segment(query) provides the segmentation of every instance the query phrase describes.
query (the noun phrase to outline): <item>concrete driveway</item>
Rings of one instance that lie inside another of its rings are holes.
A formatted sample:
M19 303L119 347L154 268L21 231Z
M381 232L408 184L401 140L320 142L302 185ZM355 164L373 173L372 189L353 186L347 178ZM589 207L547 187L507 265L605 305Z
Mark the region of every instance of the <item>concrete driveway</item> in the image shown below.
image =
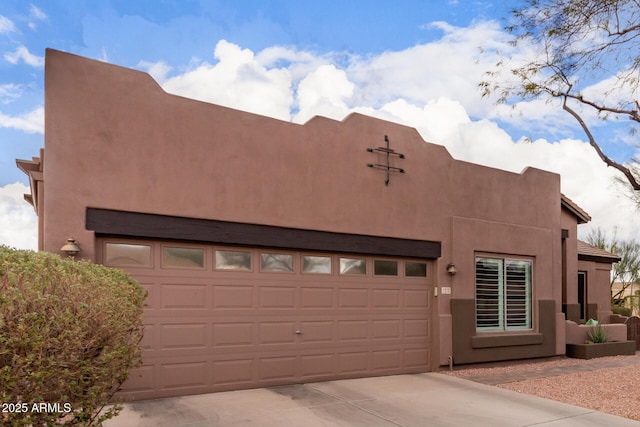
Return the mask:
M488 426L492 427L507 426L601 427L640 426L638 422L533 396L521 394L436 373L356 379L228 392L128 403L119 416L105 423L106 427L129 427L133 426L166 427L241 426L305 427L350 426L376 427L405 426L460 426L469 427Z

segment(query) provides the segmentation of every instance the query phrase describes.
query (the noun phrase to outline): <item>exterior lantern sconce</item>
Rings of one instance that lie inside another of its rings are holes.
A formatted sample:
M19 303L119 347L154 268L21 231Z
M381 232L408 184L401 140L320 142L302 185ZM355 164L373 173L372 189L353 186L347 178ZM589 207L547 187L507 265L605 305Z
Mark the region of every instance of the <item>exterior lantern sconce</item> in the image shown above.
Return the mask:
M74 238L70 237L66 239L66 243L60 248L60 250L70 256L73 256L80 252L80 249L77 242Z
M453 276L457 273L457 269L455 265L453 263L449 263L446 267L446 270L449 275Z

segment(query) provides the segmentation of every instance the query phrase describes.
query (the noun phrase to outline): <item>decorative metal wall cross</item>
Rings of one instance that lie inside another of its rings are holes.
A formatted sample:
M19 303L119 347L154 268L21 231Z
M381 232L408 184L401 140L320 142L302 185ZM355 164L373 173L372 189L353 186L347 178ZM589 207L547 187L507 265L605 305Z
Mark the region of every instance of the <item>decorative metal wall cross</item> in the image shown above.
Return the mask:
M390 144L389 139L385 134L384 139L386 143L386 147L371 148L367 148L367 152L374 152L381 153L386 156L386 164L374 163L368 163L367 165L368 167L386 170L386 176L385 185L388 186L390 179L390 174L393 170L393 172L405 173L404 169L397 167L391 166L390 156L397 156L400 160L405 158L404 154L396 152L396 151L390 148Z

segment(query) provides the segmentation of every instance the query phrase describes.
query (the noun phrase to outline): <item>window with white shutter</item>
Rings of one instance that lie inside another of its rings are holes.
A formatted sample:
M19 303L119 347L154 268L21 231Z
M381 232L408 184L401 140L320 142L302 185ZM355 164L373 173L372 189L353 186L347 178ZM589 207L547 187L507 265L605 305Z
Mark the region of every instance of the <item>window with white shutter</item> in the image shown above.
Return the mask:
M476 327L478 331L523 330L532 328L531 306L532 302L532 261L528 260L486 257L476 257Z

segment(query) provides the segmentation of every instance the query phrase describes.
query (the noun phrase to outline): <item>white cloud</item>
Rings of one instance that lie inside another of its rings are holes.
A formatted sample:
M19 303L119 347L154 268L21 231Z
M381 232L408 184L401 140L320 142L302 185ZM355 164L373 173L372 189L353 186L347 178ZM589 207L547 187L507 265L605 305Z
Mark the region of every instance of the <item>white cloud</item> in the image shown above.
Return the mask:
M141 61L135 66L144 70L154 78L158 83L162 85L167 79L168 74L169 74L173 68L163 61L156 62L154 63L146 61Z
M562 110L562 105L559 99L546 100L542 99L537 99L533 100L521 101L510 105L504 104L495 105L493 109L487 113L485 117L493 119L498 119L511 125L523 132L531 132L539 129L541 124L544 124L544 129L546 133L555 134L563 133L572 128L576 123L574 118Z
M14 52L9 53L5 53L4 57L9 63L16 64L21 61L26 64L35 67L44 67L44 58L39 56L33 55L24 45L20 45Z
M12 102L21 96L23 91L23 86L19 84L11 83L6 84L0 84L0 103L4 104L8 104Z
M410 103L405 100L401 99L385 104L380 110L380 112L389 114L388 119L415 127L419 129L424 139L432 143L442 144L449 139L452 133L456 133L459 126L471 122L464 107L458 102L445 97L441 97L429 101L422 107Z
M105 47L102 47L100 56L98 59L104 62L109 62L109 57Z
M248 49L243 49L232 43L222 40L216 45L214 56L218 61L215 65L205 62L195 68L180 75L170 78L164 82L163 87L166 91L188 97L278 118L284 120L289 120L291 115L290 111L293 100L290 72L285 68L266 68L257 61L252 51Z
M33 110L20 116L12 116L6 115L0 112L0 127L18 129L16 130L21 130L27 133L35 133L44 134L44 107L38 107Z
M510 49L507 36L496 22L480 22L466 28L455 27L439 21L428 26L444 31L444 36L439 40L430 43L418 45L401 51L385 52L377 56L365 58L354 58L347 70L347 74L356 85L354 100L359 103L364 103L376 107L400 98L415 104L425 104L440 97L446 97L462 103L470 115L477 117L485 116L492 107L491 102L481 99L477 86L483 72L494 66L494 57L479 54L481 45L485 49Z
M30 6L29 17L28 25L30 29L34 31L37 30L37 21L47 21L48 17L42 10L35 5L31 4Z
M294 84L302 80L311 72L315 70L322 65L327 65L333 62L330 54L326 56L317 55L310 52L302 51L291 48L279 46L272 46L264 49L255 55L256 61L262 66L266 68L278 67L282 68L286 67L291 75L291 79Z
M7 33L16 31L16 28L14 24L11 20L6 17L2 15L0 15L0 34L3 33Z
M162 82L166 75L162 69L151 70L167 91L185 96L285 119L291 116L292 109L297 122L309 116L312 103L316 102L316 114L324 114L336 118L343 112L358 111L368 108L380 109L383 105L402 99L415 104L427 104L435 99L443 97L459 102L473 117L486 117L494 107L491 101L480 99L477 83L483 72L494 66L495 57L480 55L480 43L484 49L510 50L509 38L496 22L479 22L467 28L455 27L439 21L428 26L441 30L444 34L440 40L399 51L363 58L337 52L320 55L281 46L273 46L256 53L225 41L219 42L215 50L216 64L203 62L183 73ZM323 99L332 84L324 79L332 79L340 85L336 90L354 86L336 98ZM275 97L268 99L270 108L260 96L275 89L272 83L282 84ZM249 83L258 91L254 100L246 98ZM337 72L329 72L324 66L333 66ZM297 89L297 99L293 99L292 87ZM258 84L258 75L266 85ZM270 91L266 90L267 85L271 85ZM323 87L313 88L316 84Z
M30 6L30 11L29 16L32 18L42 21L47 20L47 16L41 9L36 6L32 4Z
M345 100L351 97L353 93L355 85L349 81L344 71L338 69L333 65L322 65L314 71L309 73L298 85L297 95L299 110L293 120L297 122L304 122L316 115L320 115L339 120L349 113L350 110Z
M30 187L21 183L17 182L0 187L0 245L6 245L22 249L37 250L37 218L35 213L33 207L24 200L23 195L30 192Z

